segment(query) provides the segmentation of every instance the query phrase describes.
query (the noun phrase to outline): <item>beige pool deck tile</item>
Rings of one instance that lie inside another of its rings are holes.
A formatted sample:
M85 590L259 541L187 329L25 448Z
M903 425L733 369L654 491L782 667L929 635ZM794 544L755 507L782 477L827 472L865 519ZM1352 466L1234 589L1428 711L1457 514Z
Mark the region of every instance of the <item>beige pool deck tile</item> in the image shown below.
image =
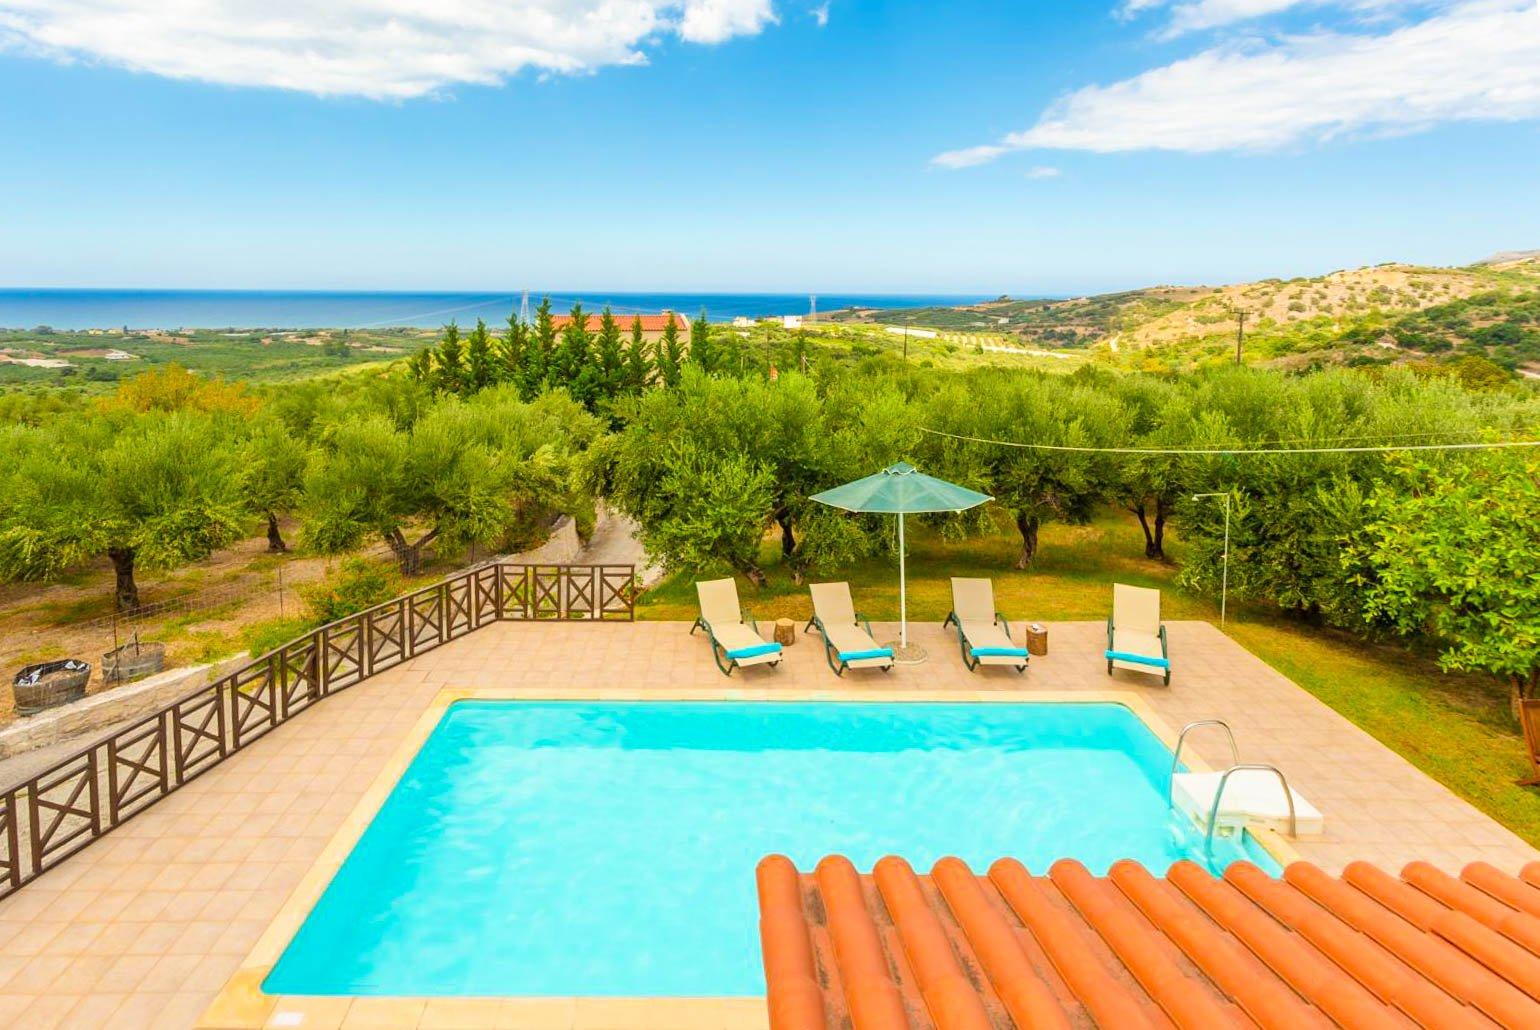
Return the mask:
M428 1000L418 1023L419 1030L494 1030L502 1025L502 999L490 998L437 998Z
M0 1024L137 1027L206 1025L245 1030L290 1025L246 961L259 939L443 689L451 688L548 695L807 697L861 696L996 699L1118 692L1133 697L1172 732L1191 720L1219 717L1233 724L1243 760L1277 763L1327 818L1322 839L1297 842L1298 855L1334 873L1357 858L1394 870L1419 857L1451 872L1480 859L1509 872L1540 855L1204 622L1172 623L1173 684L1132 673L1104 674L1102 622L1050 624L1050 655L1034 659L1026 677L988 668L970 675L957 660L954 639L935 624L914 624L911 637L930 651L930 661L890 673L833 677L815 639L801 633L780 669L756 668L722 678L702 641L685 623L494 625L338 694L275 730L0 904ZM431 999L284 999L307 1027L482 1025L526 1027L764 1027L762 999L726 999ZM1196 756L1214 764L1228 758L1222 735L1206 730L1190 740ZM894 635L895 626L877 626L879 638Z
M348 998L311 997L307 998L286 998L279 1001L268 1016L263 1027L272 1029L285 1028L292 1030L338 1030L342 1024L352 1000Z
M53 1030L62 1024L72 1010L81 1000L79 996L51 992L37 997L18 1015L15 1025L33 1030Z
M342 1030L416 1030L428 1003L424 1000L385 998L354 998L350 1004L341 1024Z
M95 1030L112 1025L111 1018L113 1014L127 999L127 995L115 994L93 994L82 998L67 1014L59 1026L68 1030Z

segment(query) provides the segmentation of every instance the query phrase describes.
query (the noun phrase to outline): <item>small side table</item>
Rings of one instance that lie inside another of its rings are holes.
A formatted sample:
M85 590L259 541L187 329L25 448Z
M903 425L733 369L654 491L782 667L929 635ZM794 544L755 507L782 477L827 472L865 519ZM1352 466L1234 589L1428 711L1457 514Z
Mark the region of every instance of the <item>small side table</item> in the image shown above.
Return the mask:
M1026 645L1029 654L1035 656L1046 656L1048 652L1048 628L1038 623L1032 623L1027 625L1025 629Z
M774 641L784 646L792 646L796 640L796 622L789 618L780 618L775 621Z

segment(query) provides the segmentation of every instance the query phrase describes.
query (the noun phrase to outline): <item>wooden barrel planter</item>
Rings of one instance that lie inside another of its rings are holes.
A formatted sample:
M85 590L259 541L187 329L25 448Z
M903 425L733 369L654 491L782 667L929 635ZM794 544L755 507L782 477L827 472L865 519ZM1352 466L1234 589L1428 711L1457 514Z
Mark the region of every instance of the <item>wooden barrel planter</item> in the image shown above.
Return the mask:
M32 715L47 709L83 698L92 669L91 664L72 659L28 665L20 671L13 680L13 693L17 714L23 716Z
M133 641L103 654L103 682L108 683L124 683L139 679L162 670L165 662L165 644L158 642L142 642Z

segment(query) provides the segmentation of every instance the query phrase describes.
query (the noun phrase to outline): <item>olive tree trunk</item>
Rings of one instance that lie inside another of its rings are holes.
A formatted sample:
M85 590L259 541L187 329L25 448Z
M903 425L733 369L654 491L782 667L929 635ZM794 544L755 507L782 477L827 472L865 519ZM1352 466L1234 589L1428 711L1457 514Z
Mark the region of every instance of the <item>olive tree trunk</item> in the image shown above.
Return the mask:
M1154 506L1154 513L1152 519L1145 501L1140 501L1127 506L1129 511L1136 515L1145 538L1145 558L1153 560L1165 561L1166 557L1163 550L1163 539L1167 513L1164 503L1157 499Z
M135 551L131 546L122 548L110 548L107 552L115 570L115 593L117 608L121 610L132 610L139 607L139 593L135 577Z
M1015 518L1017 527L1022 539L1022 550L1015 567L1022 570L1028 568L1034 559L1038 549L1038 540L1040 521L1036 515L1031 515L1018 511Z
M267 521L268 552L273 553L282 553L288 551L288 546L282 537L276 515L269 511L266 515Z
M397 561L402 574L408 576L418 575L421 571L423 560L423 548L438 536L439 531L436 527L415 542L409 542L399 528L393 529L383 534Z

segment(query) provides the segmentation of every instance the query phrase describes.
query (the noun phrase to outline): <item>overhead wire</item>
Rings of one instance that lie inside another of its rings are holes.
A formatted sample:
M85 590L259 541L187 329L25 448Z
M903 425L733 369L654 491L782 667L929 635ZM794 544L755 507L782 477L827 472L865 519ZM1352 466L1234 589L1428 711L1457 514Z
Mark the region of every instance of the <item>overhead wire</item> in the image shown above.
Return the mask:
M1500 441L1471 441L1456 443L1422 444L1389 444L1343 447L1316 447L1284 448L1269 447L1195 448L1101 447L1037 443L995 439L950 433L921 426L919 430L930 435L987 445L1060 452L1148 455L1201 456L1233 456L1403 452L1412 451L1453 451L1515 449L1540 447L1540 440Z

